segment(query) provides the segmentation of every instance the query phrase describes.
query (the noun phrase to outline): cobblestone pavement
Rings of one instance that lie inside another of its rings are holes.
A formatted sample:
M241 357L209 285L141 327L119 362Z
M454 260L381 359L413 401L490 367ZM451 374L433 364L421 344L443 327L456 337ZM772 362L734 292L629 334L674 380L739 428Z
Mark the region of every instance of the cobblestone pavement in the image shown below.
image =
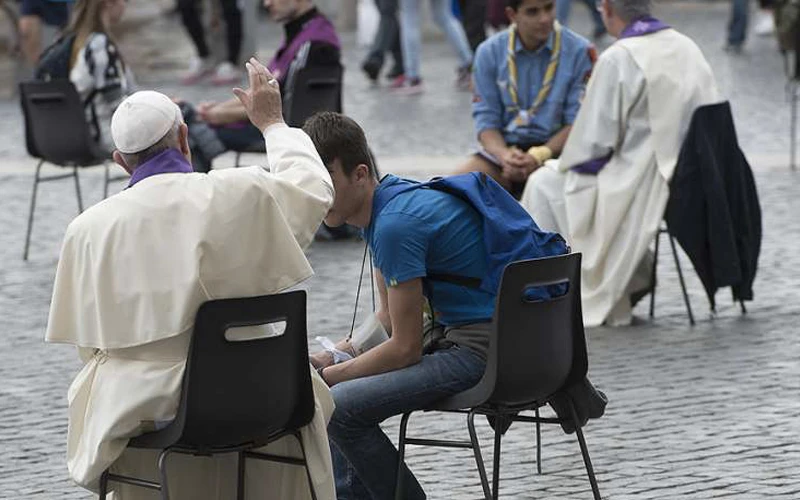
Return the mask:
M727 6L719 4L668 4L662 8L664 18L700 41L734 107L741 142L753 162L764 214L764 238L755 300L744 317L729 300L727 290L719 293L720 312L711 319L701 285L690 270L688 285L699 324L689 328L669 255L660 258L656 319L625 328L589 330L590 378L611 398L605 417L586 426L586 436L604 499L734 498L741 499L800 499L800 344L797 340L798 281L800 230L797 176L786 169L788 142L780 61L766 39L753 39L742 57L731 57L720 50ZM42 343L60 240L77 208L70 182L44 184L41 188L29 263L20 261L32 176L23 149L16 103L0 103L0 200L0 333L0 498L87 499L88 493L68 483L64 461L66 428L66 390L79 365L73 348ZM360 54L348 34L346 107L365 127L383 165L421 175L457 161L472 146L467 95L450 91L455 60L441 41L426 44L423 68L429 91L418 99L390 96L368 86L356 72ZM543 427L543 476L536 475L533 427L515 423L503 443L501 490L504 498L591 499L575 437L552 427ZM309 281L309 334L337 336L350 328L363 243L315 243L308 252L317 275ZM479 498L481 492L473 460L467 452L411 447L407 460L433 499ZM460 418L422 415L411 420L412 431L450 437L466 436L465 424ZM101 199L102 173L94 168L81 177L87 204ZM491 433L483 420L478 426L487 462L491 463ZM142 80L153 85L175 70L156 68ZM224 92L202 88L190 90L193 99ZM385 422L388 435L397 438L397 418ZM577 27L588 28L582 8L574 12ZM360 317L371 307L368 292L360 302ZM176 46L175 52L187 54L186 44ZM645 319L646 303L635 312ZM407 164L412 153L420 165ZM269 48L270 36L267 32L263 46ZM157 85L176 92L177 86Z

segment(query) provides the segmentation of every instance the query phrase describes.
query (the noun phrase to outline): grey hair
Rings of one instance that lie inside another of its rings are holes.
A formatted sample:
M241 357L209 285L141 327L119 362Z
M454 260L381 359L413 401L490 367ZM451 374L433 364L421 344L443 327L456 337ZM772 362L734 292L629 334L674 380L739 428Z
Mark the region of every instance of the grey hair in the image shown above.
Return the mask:
M143 150L136 153L120 153L126 164L130 167L135 168L159 154L171 148L179 148L179 129L183 121L179 115L175 120L171 128L161 139L151 146Z
M651 15L652 0L609 0L615 14L621 19L627 23L629 23L639 18Z

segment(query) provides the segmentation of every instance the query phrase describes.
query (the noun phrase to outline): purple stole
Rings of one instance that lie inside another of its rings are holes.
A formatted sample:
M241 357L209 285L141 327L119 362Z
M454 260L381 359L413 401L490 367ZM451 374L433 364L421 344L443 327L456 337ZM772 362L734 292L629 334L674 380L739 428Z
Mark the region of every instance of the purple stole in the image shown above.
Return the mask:
M193 169L182 153L176 149L171 148L150 159L135 169L131 177L128 187L129 188L145 178L155 175L169 173L192 173Z
M339 49L341 48L340 41L333 25L325 16L319 14L304 24L301 31L289 42L284 40L276 54L268 65L268 69L279 82L283 83L291 65L298 53L301 47L307 42L324 42L332 45Z
M621 39L647 35L670 27L661 21L652 17L644 17L631 22L622 32L619 38ZM612 156L613 152L604 157L591 160L575 166L570 169L576 172L586 174L597 174L605 166Z
M670 28L671 27L656 18L650 17L643 17L634 21L624 28L620 36L620 39L646 35L651 33Z

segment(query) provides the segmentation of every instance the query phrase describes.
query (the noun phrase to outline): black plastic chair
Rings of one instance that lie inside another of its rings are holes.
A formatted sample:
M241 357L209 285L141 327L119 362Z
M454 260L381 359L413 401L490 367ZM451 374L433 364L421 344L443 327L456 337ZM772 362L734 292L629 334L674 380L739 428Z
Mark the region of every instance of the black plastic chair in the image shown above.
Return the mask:
M302 127L305 121L315 113L325 111L342 112L342 91L343 69L340 65L326 65L322 66L307 66L290 75L287 86L284 108L284 117L287 124L292 127Z
M25 121L25 133L27 150L30 156L40 159L36 169L32 194L23 256L23 260L27 260L39 183L68 178L74 178L79 214L83 209L78 172L79 168L106 163L106 157L98 152L94 145L84 111L84 106L73 84L66 80L44 82L20 82L21 104ZM62 167L73 169L70 173L44 177L40 175L41 167L46 162Z
M183 382L181 399L176 417L165 429L133 438L128 446L134 448L161 449L158 461L160 483L104 472L100 484L100 500L105 498L110 480L160 491L162 500L169 500L166 464L168 454L177 453L206 456L221 453L239 452L237 498L244 499L245 460L251 458L305 466L312 498L316 498L299 429L311 422L314 414L314 397L309 368L306 321L306 295L303 290L275 295L237 299L214 300L204 303L198 310ZM241 341L227 341L225 335L229 328L267 324L285 321L285 331L280 335ZM304 458L279 456L253 451L287 435L296 436Z
M562 424L561 418L540 418L538 408L546 404L562 390L584 379L588 369L588 358L582 318L580 291L580 253L560 256L511 263L505 269L498 293L485 373L480 382L472 388L443 400L425 411L466 413L470 441L456 441L410 438L406 436L410 412L402 416L400 428L398 472L395 499L403 500L405 492L403 469L406 445L418 445L473 449L485 498L497 500L499 493L501 435L513 421L537 423L537 464L541 473L540 423ZM494 457L492 486L489 485L474 424L475 415L486 415L494 420ZM600 496L588 451L573 402L568 396L567 401L595 500L600 500ZM545 301L527 301L525 291L533 287L567 283L569 288L564 295ZM535 410L535 417L518 415L525 410Z

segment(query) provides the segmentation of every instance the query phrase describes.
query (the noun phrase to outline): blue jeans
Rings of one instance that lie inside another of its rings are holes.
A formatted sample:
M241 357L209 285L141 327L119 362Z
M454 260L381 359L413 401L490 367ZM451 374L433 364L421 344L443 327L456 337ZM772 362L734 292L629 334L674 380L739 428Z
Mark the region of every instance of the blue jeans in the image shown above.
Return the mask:
M421 34L420 6L421 0L400 0L401 37L403 57L406 70L405 74L407 78L412 79L419 78L420 74ZM430 0L433 18L435 22L444 33L456 51L459 58L461 67L468 67L472 61L472 52L462 25L453 15L451 9L451 2L447 0Z
M748 0L732 0L731 19L728 28L728 34L727 41L730 46L740 46L745 42L748 22Z
M467 348L452 347L423 356L419 363L400 370L340 383L331 388L335 409L328 426L338 500L390 500L394 498L398 456L397 450L378 425L390 417L429 406L436 401L474 386L485 372L485 362L479 355ZM424 491L408 468L404 467L407 490L406 499L426 499Z
M594 25L594 34L596 37L605 33L606 29L601 15L594 0L583 0L590 12ZM567 26L570 13L572 0L556 0L556 18L562 25Z

